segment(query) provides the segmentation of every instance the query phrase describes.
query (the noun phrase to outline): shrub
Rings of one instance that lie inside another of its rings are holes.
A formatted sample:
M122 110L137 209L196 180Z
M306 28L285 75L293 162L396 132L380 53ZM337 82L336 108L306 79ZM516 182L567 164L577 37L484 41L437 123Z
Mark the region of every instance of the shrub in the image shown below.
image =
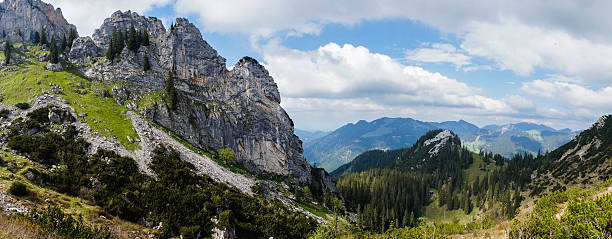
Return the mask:
M1 111L0 109L0 117L3 118L7 118L10 113L10 110L6 109L2 109Z
M15 104L15 107L20 108L18 109L26 110L30 108L31 107L29 103L23 102L25 103L19 103Z
M9 189L9 192L14 195L17 196L25 196L29 194L29 190L27 188L25 184L19 181L14 181L11 185Z

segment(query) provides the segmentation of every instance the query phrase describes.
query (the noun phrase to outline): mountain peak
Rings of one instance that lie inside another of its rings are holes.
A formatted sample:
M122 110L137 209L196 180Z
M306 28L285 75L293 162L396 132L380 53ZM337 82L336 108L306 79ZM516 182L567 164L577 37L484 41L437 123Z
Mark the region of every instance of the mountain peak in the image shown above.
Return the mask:
M428 138L423 142L423 146L427 147L431 147L428 152L430 156L436 155L439 151L450 143L451 146L456 145L459 140L457 135L455 135L452 131L448 130L433 130L424 135L422 138ZM436 136L431 137L434 133Z
M596 127L596 128L600 129L606 126L608 121L612 115L605 115L601 117L595 122L592 127Z

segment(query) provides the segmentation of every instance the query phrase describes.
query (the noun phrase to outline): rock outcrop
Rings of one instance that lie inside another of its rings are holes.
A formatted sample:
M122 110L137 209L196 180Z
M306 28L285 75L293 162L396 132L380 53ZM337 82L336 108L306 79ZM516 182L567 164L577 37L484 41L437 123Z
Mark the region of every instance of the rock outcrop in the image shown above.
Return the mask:
M75 26L68 23L64 18L60 8L56 9L51 5L38 0L4 0L0 5L0 39L5 40L9 40L13 42L31 42L35 33L40 31L43 25L50 41L53 36L60 41L64 36L68 37L70 29L76 30Z
M172 28L167 31L157 18L146 18L130 11L113 13L93 35L91 41L81 38L75 42L70 55L70 61L76 63L92 62L91 52L97 52L97 56L103 56L108 46L113 30L127 30L132 24L138 30L146 30L150 37L150 46L141 46L138 51L133 52L125 48L114 62L108 60L82 65L83 72L89 77L107 82L117 83L122 86L112 90L117 102L122 103L129 99L138 99L151 92L163 90L165 77L168 71L174 72L177 93L177 103L175 108L171 109L164 100L158 100L150 104L139 106L140 112L149 119L169 129L194 145L214 152L227 147L231 148L236 154L236 160L251 172L265 175L287 177L293 181L306 185L310 184L313 177L310 166L304 158L301 142L294 134L293 122L280 105L281 101L277 86L267 70L254 59L247 57L240 60L231 71L227 70L224 59L203 39L199 30L186 19L178 18ZM315 177L321 189L336 189L325 173L317 172ZM149 59L151 70L143 72L144 56Z
M92 62L98 55L98 50L97 46L94 42L90 37L80 37L75 39L68 55L68 57L73 64L82 64L88 62Z

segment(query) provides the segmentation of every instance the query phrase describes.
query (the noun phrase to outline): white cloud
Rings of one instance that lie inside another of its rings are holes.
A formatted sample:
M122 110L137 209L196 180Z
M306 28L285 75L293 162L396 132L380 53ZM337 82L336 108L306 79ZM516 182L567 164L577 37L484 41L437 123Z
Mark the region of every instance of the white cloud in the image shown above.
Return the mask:
M538 27L525 25L515 20L504 20L501 24L479 23L472 23L464 37L461 47L471 55L487 58L497 62L500 69L513 71L520 75L526 76L531 74L538 67L569 75L576 76L577 80L602 83L612 81L612 72L606 69L612 68L612 44L605 44L593 42L588 40L574 37L566 32L559 30L544 30Z
M450 44L438 43L432 44L425 44L424 47L406 51L406 59L411 61L431 63L450 63L455 65L457 69L461 68L465 66L472 65L471 61L471 57L463 53L461 50Z
M577 84L565 81L560 81L553 77L552 79L536 80L529 82L523 84L522 89L524 92L532 96L557 102L564 106L578 109L579 108L601 112L612 112L612 87L609 86L594 90Z
M426 117L438 120L463 119L501 115L518 117L526 111L532 111L535 107L532 102L516 94L499 100L480 95L480 89L472 87L462 82L413 66L407 66L395 61L386 55L371 52L365 47L346 44L342 46L335 43L330 43L311 51L300 51L283 47L275 40L260 48L267 68L277 83L282 96L282 104L291 114L298 125L305 127L317 128L313 125L336 125L353 120L353 115L362 115L361 119L377 116L411 116L421 119ZM329 121L324 123L313 120L322 117Z
M135 11L142 15L142 13L150 10L154 7L164 6L171 3L173 0L131 0L127 1L123 0L106 0L102 1L82 0L46 0L57 8L61 8L64 16L69 22L77 26L78 31L81 36L91 35L97 27L98 28L102 24L104 19L111 16L111 14L119 10L127 11L128 10Z
M501 17L518 19L546 29L560 29L575 35L595 40L612 40L612 23L609 19L609 9L612 9L612 2L604 0L586 1L561 0L557 1L537 1L527 0L505 1L496 0L490 1L471 0L465 1L438 0L426 1L384 0L377 1L363 0L338 0L334 1L316 0L307 1L293 0L264 0L260 1L244 0L177 0L176 8L179 13L197 14L206 30L225 33L242 33L250 35L268 35L280 31L290 31L302 33L317 33L324 24L335 23L350 25L366 20L401 18L419 21L440 29L444 32L461 33L470 22L498 23Z

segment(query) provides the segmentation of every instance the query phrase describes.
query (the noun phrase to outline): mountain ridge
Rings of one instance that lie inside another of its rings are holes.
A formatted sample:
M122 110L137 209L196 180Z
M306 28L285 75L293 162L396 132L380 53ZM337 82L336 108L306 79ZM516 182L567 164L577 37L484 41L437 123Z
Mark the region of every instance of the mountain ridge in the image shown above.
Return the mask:
M369 122L364 120L353 123L349 123L323 137L308 141L304 143L304 155L311 164L315 163L329 170L333 170L343 164L349 162L360 153L373 149L395 149L408 147L418 139L418 137L430 130L437 129L448 129L458 134L462 139L463 144L471 150L477 152L481 150L499 153L509 158L516 153L526 152L535 154L539 150L543 152L553 149L570 140L576 134L565 129L556 130L547 126L528 123L507 124L502 126L488 126L488 129L481 128L464 120L455 121L433 122L422 121L411 118L395 118L383 117Z

